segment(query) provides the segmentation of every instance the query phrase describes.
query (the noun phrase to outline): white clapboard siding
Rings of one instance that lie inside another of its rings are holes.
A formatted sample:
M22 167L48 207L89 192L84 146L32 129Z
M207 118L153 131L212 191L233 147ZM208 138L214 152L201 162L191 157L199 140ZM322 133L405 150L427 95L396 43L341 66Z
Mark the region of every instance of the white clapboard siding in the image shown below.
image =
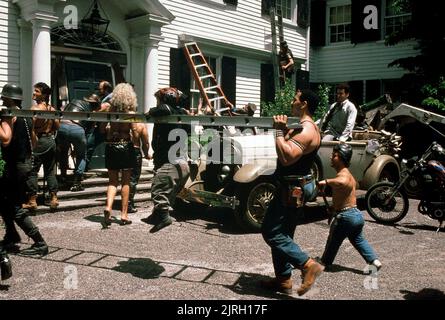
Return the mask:
M248 0L238 1L237 7L221 4L223 1L201 0L164 0L160 2L176 17L171 24L162 27L162 34L164 38L159 47L159 86L167 86L169 82L169 74L175 70L169 70L169 48L178 48L178 36L182 34L239 47L239 53L233 51L227 52L214 52L213 53L232 57L237 59L236 92L237 107L249 102L260 104L260 77L261 63L268 61L270 52L270 19L261 16L261 0ZM306 61L306 30L290 24L284 24L284 36L295 57ZM264 61L253 58L249 59L248 53L251 49L264 52Z
M311 50L310 67L311 72L310 77L310 82L332 82L357 80L388 79L400 78L405 72L403 69L393 67L389 68L388 64L396 59L415 55L417 51L413 50L414 42L408 42L392 46L385 46L383 41L376 42L378 43L373 42L354 45L348 44L347 45L329 46Z
M17 25L18 11L16 6L11 1L5 0L0 0L0 90L7 82L18 84L19 82L20 66L19 62L20 48L20 41L19 30Z

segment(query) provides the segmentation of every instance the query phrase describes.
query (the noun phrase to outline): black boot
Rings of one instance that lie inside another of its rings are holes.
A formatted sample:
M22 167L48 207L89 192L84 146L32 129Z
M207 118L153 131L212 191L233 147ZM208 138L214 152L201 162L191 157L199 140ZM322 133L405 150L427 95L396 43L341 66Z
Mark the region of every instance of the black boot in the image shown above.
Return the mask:
M6 253L3 251L1 251L0 254L0 264L1 276L1 280L5 280L9 279L12 275L12 265L10 260Z
M30 256L34 256L36 255L40 256L44 256L48 254L48 247L46 243L38 230L37 232L32 235L28 235L33 239L34 243L30 248L22 250L20 253L21 255Z

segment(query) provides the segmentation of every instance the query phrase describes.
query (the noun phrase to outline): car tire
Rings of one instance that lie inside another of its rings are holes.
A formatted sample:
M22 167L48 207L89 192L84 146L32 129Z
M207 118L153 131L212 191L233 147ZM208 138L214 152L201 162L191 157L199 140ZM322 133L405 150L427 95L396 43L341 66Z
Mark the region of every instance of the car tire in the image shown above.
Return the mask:
M260 232L263 219L270 201L272 200L276 189L276 182L270 177L261 177L256 180L247 184L238 184L236 188L236 193L240 202L238 207L235 212L235 217L238 224L247 231L254 232Z

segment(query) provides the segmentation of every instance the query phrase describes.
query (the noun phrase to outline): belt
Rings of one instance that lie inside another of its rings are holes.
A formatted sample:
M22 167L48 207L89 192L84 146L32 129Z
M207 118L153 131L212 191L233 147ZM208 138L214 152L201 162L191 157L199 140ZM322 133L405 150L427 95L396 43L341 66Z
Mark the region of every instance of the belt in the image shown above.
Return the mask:
M351 209L357 208L357 206L355 205L353 206L347 206L341 209L336 211L336 213L341 213L347 211Z
M48 137L53 136L53 133L51 132L49 133L40 133L36 135L40 138L41 137Z
M283 180L288 183L291 182L297 182L302 186L313 181L314 179L313 175L311 174L307 174L309 175L301 176L287 176L283 177Z

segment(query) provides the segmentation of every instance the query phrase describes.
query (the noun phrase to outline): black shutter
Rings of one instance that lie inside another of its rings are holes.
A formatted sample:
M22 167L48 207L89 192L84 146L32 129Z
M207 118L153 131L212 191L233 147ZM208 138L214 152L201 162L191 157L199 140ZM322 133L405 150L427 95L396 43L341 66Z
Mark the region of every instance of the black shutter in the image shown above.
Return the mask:
M326 42L325 34L326 22L326 0L313 0L311 4L310 17L311 30L310 35L310 44L313 46L325 46Z
M361 43L371 41L378 41L381 37L381 0L353 0L351 6L351 43ZM377 29L366 29L364 23L365 19L367 18L370 13L364 13L364 8L369 5L375 6L377 9Z
M225 2L223 3L230 4L236 6L237 6L238 2L238 0L222 0Z
M235 106L236 104L236 59L229 57L222 57L222 65L221 70L222 68L221 79L221 87L228 100Z
M363 83L362 79L357 81L352 81L348 82L348 83L350 87L350 93L349 100L353 102L356 106L364 103L363 90Z
M309 0L298 0L297 7L297 23L299 27L303 28L307 28L310 24L309 20L310 4Z
M296 89L309 89L310 85L309 84L309 71L298 69L296 73Z
M275 97L274 75L273 65L271 64L261 64L261 101L264 102L273 102Z
M262 15L269 15L270 7L275 4L275 0L262 0Z
M171 87L175 87L177 88L187 95L190 95L190 89L191 73L184 53L183 48L175 49L177 48L170 48L170 77L169 81Z

